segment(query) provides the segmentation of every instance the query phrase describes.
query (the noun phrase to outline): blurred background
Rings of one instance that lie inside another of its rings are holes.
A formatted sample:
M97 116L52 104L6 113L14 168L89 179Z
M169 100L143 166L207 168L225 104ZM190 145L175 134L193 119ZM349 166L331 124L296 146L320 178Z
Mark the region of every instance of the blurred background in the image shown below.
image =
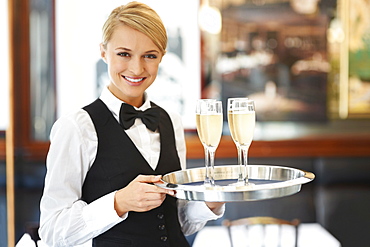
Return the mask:
M186 132L188 168L203 167L204 152L195 129L195 101L199 98L214 98L222 100L225 108L228 97L247 97L255 100L257 121L253 142L249 151L249 163L288 166L313 172L317 176L313 182L303 186L301 192L284 198L253 202L229 203L224 217L207 225L220 225L222 220L253 216L272 216L289 220L297 218L306 223L314 222L320 224L346 247L369 246L368 224L370 220L370 37L370 0L145 0L163 19L169 35L168 51L161 64L157 81L148 91L158 105L181 112ZM99 45L102 25L112 9L130 1L66 0L0 0L0 217L0 247L14 246L25 232L32 233L38 227L39 201L42 193L45 173L45 160L49 144L49 132L56 119L93 101L107 82L106 64L100 59ZM223 136L216 152L216 165L237 164L237 152L230 135L225 116ZM189 243L193 241L195 235L189 237Z

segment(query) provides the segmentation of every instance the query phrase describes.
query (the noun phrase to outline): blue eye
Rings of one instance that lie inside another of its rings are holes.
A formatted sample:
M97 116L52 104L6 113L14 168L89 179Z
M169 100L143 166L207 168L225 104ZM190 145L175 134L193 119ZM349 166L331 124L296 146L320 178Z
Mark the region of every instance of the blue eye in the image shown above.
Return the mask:
M155 59L158 57L156 55L152 54L148 54L144 56L146 58Z
M129 53L125 52L121 52L116 55L123 57L127 57L130 56Z

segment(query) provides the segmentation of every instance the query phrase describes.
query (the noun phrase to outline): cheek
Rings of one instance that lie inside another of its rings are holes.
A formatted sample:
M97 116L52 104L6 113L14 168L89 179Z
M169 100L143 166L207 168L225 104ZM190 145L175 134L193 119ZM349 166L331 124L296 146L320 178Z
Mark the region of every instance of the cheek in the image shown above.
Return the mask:
M149 72L151 76L156 77L158 72L159 64L150 64L152 65L148 66L148 72Z
M118 60L111 59L113 60L110 60L108 64L108 68L111 74L112 73L120 73L128 66L125 66L125 63L117 61Z

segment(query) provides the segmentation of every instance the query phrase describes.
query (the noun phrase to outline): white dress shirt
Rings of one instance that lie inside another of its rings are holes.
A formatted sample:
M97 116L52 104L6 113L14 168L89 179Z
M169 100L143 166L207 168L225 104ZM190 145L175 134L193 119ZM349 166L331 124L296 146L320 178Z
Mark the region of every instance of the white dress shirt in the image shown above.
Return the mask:
M47 170L43 195L40 204L41 213L39 234L43 242L50 246L91 246L91 239L99 235L129 217L129 212L120 218L114 209L114 197L116 190L88 204L81 200L82 188L85 178L96 157L98 140L94 125L88 113L84 109L78 111L62 117L54 123L50 136L51 143L47 159ZM202 202L178 200L179 220L185 235L190 235L201 229L208 220L214 220L222 216L225 209L224 207L218 212L214 213ZM147 129L140 119L136 119L134 125L125 131L154 170L158 162L160 151L160 140L158 131L154 132ZM180 116L168 111L174 127L177 149L182 169L186 169L186 149L183 129ZM100 98L107 106L115 118L119 121L119 113L122 101L115 97L106 87L101 94ZM145 110L150 107L150 101L145 94L146 102L138 110Z

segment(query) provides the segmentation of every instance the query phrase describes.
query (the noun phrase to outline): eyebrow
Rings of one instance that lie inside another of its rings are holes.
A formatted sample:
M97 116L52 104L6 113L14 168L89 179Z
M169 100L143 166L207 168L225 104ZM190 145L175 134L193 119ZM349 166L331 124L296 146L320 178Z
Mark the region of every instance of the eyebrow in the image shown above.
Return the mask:
M123 47L118 47L114 50L120 50L131 51L133 50ZM149 50L143 53L151 53L156 52L154 53L159 53L159 51L157 50Z

